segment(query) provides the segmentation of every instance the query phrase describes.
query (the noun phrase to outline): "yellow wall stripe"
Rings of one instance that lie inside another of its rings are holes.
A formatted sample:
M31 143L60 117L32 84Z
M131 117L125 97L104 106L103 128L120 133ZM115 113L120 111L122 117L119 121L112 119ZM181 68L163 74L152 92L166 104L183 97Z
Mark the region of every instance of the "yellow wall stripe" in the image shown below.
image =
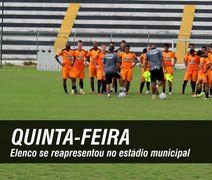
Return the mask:
M185 5L184 10L183 16L181 24L180 33L179 31L178 39L190 39L192 28L193 27L193 23L195 15L196 6L194 5ZM179 63L183 63L184 61L184 57L187 52L189 42L179 41L178 40L177 47L176 53L178 60Z
M59 50L57 49L61 49L64 48L65 45L68 40L70 34L72 30L72 28L74 24L74 22L77 16L78 12L80 8L80 3L71 3L68 8L65 16L60 29L58 33L57 38L54 45L54 50L55 52Z

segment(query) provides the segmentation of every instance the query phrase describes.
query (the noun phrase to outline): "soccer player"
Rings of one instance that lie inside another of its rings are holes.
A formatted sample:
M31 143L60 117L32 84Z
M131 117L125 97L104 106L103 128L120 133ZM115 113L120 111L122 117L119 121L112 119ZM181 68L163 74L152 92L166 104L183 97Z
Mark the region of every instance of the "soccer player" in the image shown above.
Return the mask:
M95 93L94 82L94 78L98 77L97 76L97 69L95 65L95 62L97 65L98 61L97 63L98 59L98 55L101 51L98 47L98 42L94 41L96 42L93 42L93 48L89 50L87 54L87 58L89 58L89 73L90 81L92 92L94 95Z
M200 58L200 64L198 74L197 87L197 91L195 95L192 97L201 97L201 93L202 85L204 85L205 89L206 100L207 99L209 98L209 72L211 65L211 63L208 57L208 56L207 52L201 51L202 50L198 51L198 53L197 53Z
M98 87L98 95L102 95L102 94L106 93L106 82L104 74L104 58L107 53L107 46L106 44L102 44L101 48L101 52L99 54L98 59L98 63L96 64L97 70ZM101 88L102 86L102 90L101 92Z
M138 61L137 57L135 53L130 52L130 46L129 44L125 46L125 52L121 52L119 55L119 58L121 58L121 67L122 83L122 88L123 92L127 94L129 89L126 88L129 87L130 82L132 81L133 75L133 68L137 65Z
M68 95L67 84L67 79L70 78L70 80L73 73L73 61L74 59L73 54L73 50L69 47L71 47L70 43L66 43L66 47L56 54L55 58L58 63L62 66L62 73L63 83L63 87L66 95L67 93ZM61 63L59 59L60 56L62 56L63 62Z
M111 86L112 80L113 78L118 79L122 78L121 77L118 71L120 68L120 61L118 57L114 52L114 46L110 46L109 49L108 55L107 53L104 58L105 69L105 73L107 88L107 97L110 98L111 98Z
M212 97L212 65L209 71L209 79L210 93L210 97ZM212 63L212 44L210 44L208 53L208 57L211 63Z
M191 49L190 52L190 54L186 56L185 60L186 72L186 73L184 77L184 81L182 89L182 93L180 94L185 94L185 90L187 85L187 83L191 78L191 83L192 93L194 96L195 92L196 84L198 76L198 69L200 62L200 58L195 51L196 50Z
M146 95L147 94L151 93L150 92L150 82L146 82L146 81L143 75L145 71L144 70L144 65L145 67L144 63L146 58L146 53L149 51L146 49L147 48L143 49L143 52L140 57L140 61L142 66L142 74L140 87L140 91L139 95L140 95L142 94L145 83L146 83L147 89ZM150 65L148 61L147 64L146 71L150 71Z
M172 74L170 75L174 75L174 71L173 70L175 66L177 61L177 57L176 57L175 53L169 50L170 47L168 43L165 43L164 46L164 51L162 51L163 57L165 64L167 73ZM172 82L169 81L169 95L172 95ZM166 84L166 80L163 87L163 91L165 94ZM174 60L174 62L171 61Z
M125 47L127 44L128 43L124 40L122 40L120 44L120 47L114 51L114 52L118 55L118 57L121 52L125 52ZM118 84L117 79L113 79L113 83L111 84L113 84L111 90L111 92L115 91L116 94L118 90ZM120 88L122 86L122 82L120 78L119 82ZM121 71L119 68L119 73ZM128 89L129 91L129 86L127 87Z
M152 85L152 92L153 94L152 99L154 100L156 98L158 90L159 87L163 85L165 80L164 77L164 73L165 72L166 74L166 67L163 58L162 51L158 49L157 49L155 45L150 45L151 49L146 55L146 59L144 65L144 71L148 70L147 69L147 62L151 63L150 64L151 81ZM157 81L159 81L157 86ZM164 71L163 73L163 68L164 70Z
M125 52L125 47L127 44L128 43L124 40L122 40L120 44L120 47L114 51L117 53L118 57L121 52Z
M83 43L80 39L77 44L77 49L74 50L74 68L73 73L74 71L72 78L73 76L73 87L72 94L76 94L77 92L76 84L76 80L79 79L80 90L80 94L84 95L86 93L83 90L84 86L84 82L83 81L85 77L85 69L86 57L87 53L83 48Z

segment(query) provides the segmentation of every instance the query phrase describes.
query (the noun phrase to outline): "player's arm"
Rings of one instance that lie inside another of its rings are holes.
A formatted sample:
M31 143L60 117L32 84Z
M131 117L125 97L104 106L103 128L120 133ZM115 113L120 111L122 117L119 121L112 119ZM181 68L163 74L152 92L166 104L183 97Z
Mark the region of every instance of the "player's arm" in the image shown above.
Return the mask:
M58 54L57 56L56 54L55 58L58 63L62 66L64 66L64 64L60 62Z
M188 68L188 57L187 55L184 59L184 61L186 69Z
M118 72L121 67L121 61L117 55L115 55L116 57L116 68Z
M212 64L209 62L204 72L205 73L210 69Z
M133 69L138 63L138 58L136 56L133 60L134 64L132 67Z
M143 66L145 72L147 68L147 63L148 61L147 56L143 61Z
M73 67L76 61L76 59L74 55L73 57L73 61L71 66Z
M177 62L177 58L175 54L173 54L174 64L173 62L173 66L174 68Z
M165 73L167 73L166 65L164 61L163 55L161 53L161 63Z

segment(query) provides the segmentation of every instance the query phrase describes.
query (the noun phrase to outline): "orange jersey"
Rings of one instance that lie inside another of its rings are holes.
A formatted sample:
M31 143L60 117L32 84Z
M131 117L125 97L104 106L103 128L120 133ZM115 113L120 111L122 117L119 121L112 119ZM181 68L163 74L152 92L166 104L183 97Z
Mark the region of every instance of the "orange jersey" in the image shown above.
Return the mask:
M62 56L63 62L65 66L71 66L73 62L73 51L71 48L68 52L66 49L64 49L62 50L56 54L56 55L60 57L61 56Z
M80 50L76 49L75 51L74 49L74 54L75 62L74 67L77 68L81 69L85 68L85 63L84 65L85 61L86 55L87 54L85 50L81 49L83 50Z
M98 58L99 54L101 51L99 48L96 50L95 51L92 47L92 49L88 51L87 56L90 60L90 67L95 67L94 63L92 62L93 60L93 58L96 63L97 64L98 62Z
M140 59L142 66L144 66L144 62L146 58L146 54L144 54L142 53L140 57ZM148 60L147 62L147 66L146 67L148 71L150 68L150 64Z
M198 70L198 67L200 63L200 57L196 55L195 56L189 55L188 55L185 60L185 63L186 61L188 65L187 66L187 70L190 71L194 71Z
M138 57L135 55L137 54L130 52L128 53L122 52L119 54L119 56L122 60L122 69L131 69L133 65L133 60Z
M106 52L105 54L101 52L100 51L98 58L98 63L97 63L100 68L103 69L104 67L104 63L103 63L105 55L108 53Z
M171 51L165 52L167 51L162 51L162 53L166 67L168 67L172 66L172 59L175 59L176 57L175 53Z
M200 68L199 72L201 73L205 73L204 72L209 64L211 63L208 57L201 57L200 60Z

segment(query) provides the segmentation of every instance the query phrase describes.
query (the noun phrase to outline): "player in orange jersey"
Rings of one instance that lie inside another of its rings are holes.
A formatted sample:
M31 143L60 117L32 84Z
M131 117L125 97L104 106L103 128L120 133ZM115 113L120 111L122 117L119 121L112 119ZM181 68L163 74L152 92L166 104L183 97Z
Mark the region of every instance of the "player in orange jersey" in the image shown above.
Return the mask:
M146 94L150 94L150 82L146 82L146 81L143 75L144 73L144 63L146 58L146 54L148 51L146 48L142 50L144 51L143 52L140 57L140 61L142 66L142 75L141 79L140 90L139 95L140 95L142 94L145 83L146 83L147 89L147 90ZM150 71L150 66L149 62L147 62L147 66L146 71Z
M103 95L101 94L106 93L106 81L104 73L104 58L107 53L107 48L106 44L102 44L101 49L101 51L98 56L98 60L96 64L94 61L94 63L97 69L97 73L98 85L98 95ZM102 86L102 91L101 89Z
M89 50L87 54L87 58L89 58L89 73L90 81L92 92L94 95L95 93L94 82L94 78L98 77L97 76L97 69L95 65L95 63L97 64L98 59L98 55L101 51L98 47L98 42L94 41L96 42L93 42L93 48Z
M73 61L74 59L73 54L73 50L69 48L71 47L70 43L66 43L66 47L56 54L55 58L58 63L62 66L62 70L63 86L64 90L66 94L68 94L67 85L67 79L70 78L71 78L73 71ZM59 57L62 56L62 62L60 62Z
M83 81L85 77L85 65L87 52L83 49L83 43L80 39L77 44L77 49L74 50L74 65L73 82L73 89L72 94L76 94L77 92L76 84L76 80L79 79L80 90L80 94L85 94L85 92L83 90L84 86L84 82Z
M197 52L199 53L197 53L200 58L200 64L198 74L197 86L197 90L196 95L193 96L196 97L201 97L201 93L202 85L204 85L206 98L207 100L209 97L209 72L211 65L211 63L208 57L208 56L207 52L201 51L201 50Z
M121 52L119 55L119 59L120 57L122 61L121 66L122 83L123 90L122 88L122 90L126 93L128 93L128 89L129 85L133 78L133 69L136 65L138 62L138 61L137 57L135 53L130 52L130 45L126 45L125 48L125 52Z
M168 43L164 44L164 51L162 51L162 53L166 67L167 73L172 74L170 75L174 75L174 70L173 70L176 64L177 60L175 53L169 50L170 47ZM169 81L169 95L172 95L172 82ZM163 86L163 91L165 94L166 85L166 80ZM171 61L174 60L174 62Z
M182 93L180 94L185 94L185 90L187 85L188 80L192 79L191 80L191 84L192 92L193 96L195 93L196 83L198 76L198 69L200 61L200 58L192 48L190 51L190 54L186 56L185 60L186 72L185 76L184 77L184 83L182 89Z
M212 97L212 65L209 71L209 81L210 93L210 97ZM209 45L208 57L211 63L212 63L212 44Z

